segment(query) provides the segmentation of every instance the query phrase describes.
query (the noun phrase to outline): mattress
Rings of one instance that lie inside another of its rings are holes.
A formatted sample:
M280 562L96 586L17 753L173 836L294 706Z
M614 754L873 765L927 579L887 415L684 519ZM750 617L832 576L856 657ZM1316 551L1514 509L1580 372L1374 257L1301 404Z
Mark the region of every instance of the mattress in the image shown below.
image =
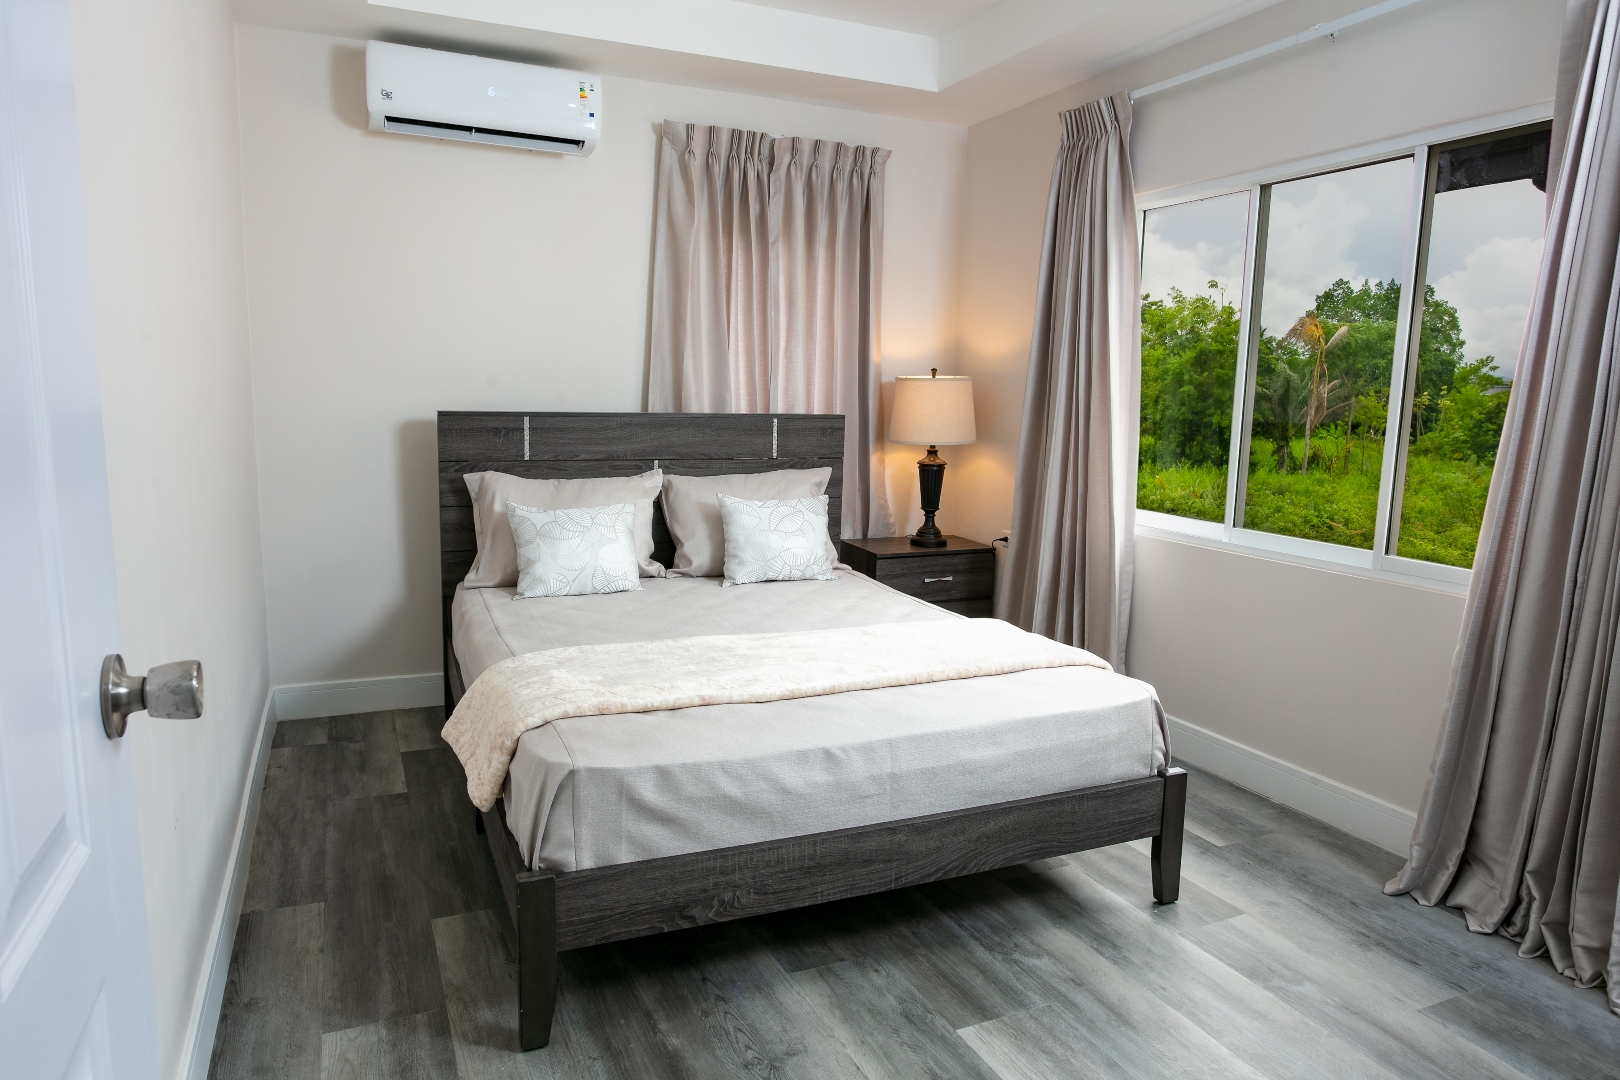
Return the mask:
M1169 763L1162 711L1151 686L1109 671L1072 667L781 701L562 719L524 733L518 744L504 788L508 824L529 866L567 872L925 815L1145 777ZM457 590L452 606L452 642L467 686L491 665L522 653L576 645L720 634L786 632L890 623L916 623L918 649L928 648L928 624L961 617L842 569L832 581L774 582L724 588L716 578L642 579L643 592L513 600L513 588Z

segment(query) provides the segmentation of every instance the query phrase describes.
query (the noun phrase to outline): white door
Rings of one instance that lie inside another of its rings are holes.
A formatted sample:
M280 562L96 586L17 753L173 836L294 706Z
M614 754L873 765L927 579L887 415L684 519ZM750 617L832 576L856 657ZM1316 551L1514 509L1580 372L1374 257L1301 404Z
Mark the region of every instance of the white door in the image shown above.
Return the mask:
M93 346L85 225L66 4L63 0L0 0L0 1078L154 1078L158 1072L149 951L129 746L103 734L97 678L104 655L118 651L118 625L100 404Z

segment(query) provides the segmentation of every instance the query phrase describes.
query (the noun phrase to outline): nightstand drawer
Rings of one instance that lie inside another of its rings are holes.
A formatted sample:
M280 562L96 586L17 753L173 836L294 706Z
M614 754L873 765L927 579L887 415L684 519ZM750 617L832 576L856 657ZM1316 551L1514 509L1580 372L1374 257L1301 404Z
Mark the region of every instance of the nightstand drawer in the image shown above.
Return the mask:
M959 555L936 555L882 559L877 564L877 580L907 594L930 601L965 600L988 598L991 594L994 581L994 556L977 553L966 553Z
M952 600L936 602L936 606L970 618L989 618L993 616L993 603L990 597L980 599Z

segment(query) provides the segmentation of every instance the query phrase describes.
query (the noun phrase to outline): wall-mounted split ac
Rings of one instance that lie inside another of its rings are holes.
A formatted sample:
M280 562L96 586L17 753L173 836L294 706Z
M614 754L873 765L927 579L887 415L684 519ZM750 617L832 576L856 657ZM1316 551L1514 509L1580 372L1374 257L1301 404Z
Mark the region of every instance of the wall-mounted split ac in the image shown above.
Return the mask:
M458 140L584 156L594 151L602 125L602 79L595 75L373 41L369 41L366 51L368 109L371 130Z

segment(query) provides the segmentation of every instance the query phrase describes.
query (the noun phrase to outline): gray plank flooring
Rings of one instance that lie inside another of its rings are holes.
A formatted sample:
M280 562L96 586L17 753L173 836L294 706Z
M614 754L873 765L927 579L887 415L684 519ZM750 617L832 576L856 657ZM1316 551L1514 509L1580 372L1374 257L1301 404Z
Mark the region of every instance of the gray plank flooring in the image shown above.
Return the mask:
M1601 989L1579 990L1542 959L1521 959L1509 940L1468 934L1458 915L1383 896L1379 887L1400 865L1396 857L1203 772L1191 776L1182 900L1165 908L1152 903L1145 841L902 891L564 954L553 1042L545 1050L517 1053L514 939L484 840L474 832L460 765L439 737L442 710L423 709L282 722L276 731L212 1064L211 1078L540 1080L749 1077L815 1080L1044 1080L1063 1077L1620 1078L1620 1019L1607 1012Z

